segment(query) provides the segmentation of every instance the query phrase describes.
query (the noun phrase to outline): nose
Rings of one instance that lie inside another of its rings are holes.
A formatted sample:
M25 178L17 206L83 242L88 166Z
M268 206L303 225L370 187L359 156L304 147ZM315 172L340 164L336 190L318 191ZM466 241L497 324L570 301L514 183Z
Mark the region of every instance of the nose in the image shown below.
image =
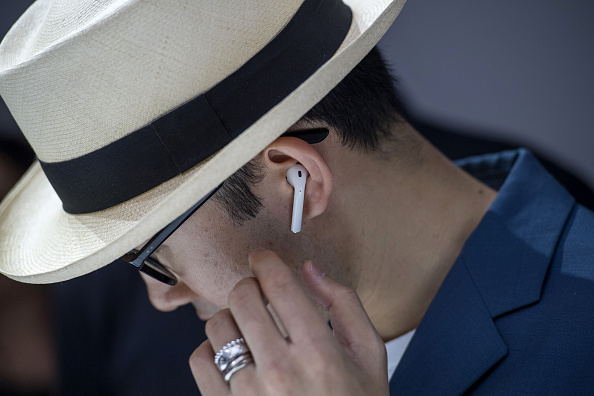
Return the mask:
M169 286L142 273L140 274L146 285L149 299L151 303L157 310L165 312L173 311L179 307L189 303L196 297L196 294L183 282L179 280L175 286Z

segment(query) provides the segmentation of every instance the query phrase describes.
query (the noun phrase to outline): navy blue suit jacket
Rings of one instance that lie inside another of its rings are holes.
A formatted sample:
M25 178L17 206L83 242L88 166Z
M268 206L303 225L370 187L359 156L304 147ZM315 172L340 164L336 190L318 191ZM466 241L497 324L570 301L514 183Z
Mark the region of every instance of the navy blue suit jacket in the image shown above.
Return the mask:
M499 190L498 196L477 228L468 240L421 322L390 382L391 395L456 395L460 394L495 395L594 395L594 214L581 206L544 170L526 149L465 160L459 164L468 171Z

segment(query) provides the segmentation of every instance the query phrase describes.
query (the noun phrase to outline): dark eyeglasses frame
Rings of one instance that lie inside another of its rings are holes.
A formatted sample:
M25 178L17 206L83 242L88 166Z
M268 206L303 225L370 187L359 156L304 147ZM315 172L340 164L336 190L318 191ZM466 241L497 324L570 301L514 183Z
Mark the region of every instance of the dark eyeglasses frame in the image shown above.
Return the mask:
M151 238L140 250L134 249L121 257L122 260L134 266L141 272L155 279L168 285L173 286L177 284L177 279L174 274L156 260L150 257L161 245L170 236L197 210L221 188L224 183L223 182L201 199L197 203ZM286 137L297 137L311 144L319 143L325 139L329 134L329 130L324 128L288 132L282 135Z
M123 260L134 266L141 272L171 286L176 285L177 281L176 277L166 268L157 261L150 257L163 242L172 234L200 207L224 184L222 183L211 191L183 214L164 228L154 236L139 250L134 249L122 257Z

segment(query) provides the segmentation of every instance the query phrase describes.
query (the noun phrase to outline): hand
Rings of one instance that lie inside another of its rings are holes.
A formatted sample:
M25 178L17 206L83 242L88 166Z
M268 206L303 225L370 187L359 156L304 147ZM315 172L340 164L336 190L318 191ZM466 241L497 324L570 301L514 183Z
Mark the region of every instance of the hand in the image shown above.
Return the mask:
M306 285L329 315L334 334L300 285L296 277L275 253L259 248L250 255L249 264L256 278L246 278L239 282L229 295L229 309L221 311L206 323L206 332L209 339L197 348L190 358L191 369L203 395L388 395L387 363L384 344L369 319L355 291L338 283L322 273L312 262L305 262L302 273ZM255 361L232 375L230 383L226 384L221 373L214 364L214 354L228 342L243 336ZM266 307L264 297L268 300L288 333L288 338L283 337Z

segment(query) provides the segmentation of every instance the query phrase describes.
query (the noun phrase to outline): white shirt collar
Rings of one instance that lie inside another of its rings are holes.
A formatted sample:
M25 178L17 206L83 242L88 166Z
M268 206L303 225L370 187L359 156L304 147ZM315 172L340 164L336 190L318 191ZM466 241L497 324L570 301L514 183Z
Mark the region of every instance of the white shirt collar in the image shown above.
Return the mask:
M416 330L414 329L392 340L385 343L386 351L387 349L388 365L388 380L392 380L391 379L398 365Z

